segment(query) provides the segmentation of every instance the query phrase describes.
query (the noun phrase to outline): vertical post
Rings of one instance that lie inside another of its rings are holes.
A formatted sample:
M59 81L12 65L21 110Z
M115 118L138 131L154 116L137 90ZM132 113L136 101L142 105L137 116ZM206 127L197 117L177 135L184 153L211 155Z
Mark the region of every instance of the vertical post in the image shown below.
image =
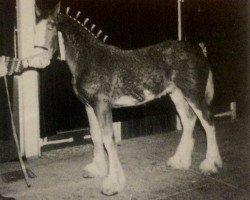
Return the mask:
M181 11L181 3L185 1L183 0L176 0L179 2L177 3L178 9L177 7L178 11L178 40L182 40L182 18L181 14L182 16Z
M185 1L183 0L177 0L177 4L178 16L178 40L182 40L182 23L181 8L181 3ZM180 119L177 114L176 117L176 128L177 130L181 130L182 128L181 124Z
M230 105L231 115L231 119L234 120L237 118L236 106L236 102L231 102Z
M14 114L18 123L20 143L20 149L22 154L28 158L31 157L35 157L40 155L40 147L39 143L40 139L40 121L39 110L38 77L38 73L35 71L28 71L23 73L20 77L15 77L14 80ZM17 15L18 45L18 54L19 58L24 58L33 55L35 52L33 43L34 31L35 18L34 5L34 0L16 0Z

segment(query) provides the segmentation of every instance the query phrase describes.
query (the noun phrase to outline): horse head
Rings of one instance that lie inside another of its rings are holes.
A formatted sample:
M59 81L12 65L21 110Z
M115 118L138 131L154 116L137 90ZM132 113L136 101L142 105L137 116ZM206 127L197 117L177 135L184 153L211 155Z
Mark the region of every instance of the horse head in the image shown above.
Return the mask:
M34 44L34 48L39 48L43 50L43 51L47 51L50 57L50 59L58 48L58 31L57 29L58 19L57 17L60 11L60 1L53 9L47 10L42 10L35 5L36 21L35 31Z

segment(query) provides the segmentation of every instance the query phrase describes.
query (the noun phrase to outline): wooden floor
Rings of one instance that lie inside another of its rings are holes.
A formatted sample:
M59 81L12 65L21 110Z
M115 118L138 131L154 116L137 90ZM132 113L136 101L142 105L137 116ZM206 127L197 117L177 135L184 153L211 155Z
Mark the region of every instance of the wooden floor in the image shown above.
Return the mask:
M239 120L233 122L228 119L216 123L218 143L224 163L223 167L218 174L207 176L201 174L198 168L200 163L205 157L206 142L205 136L198 125L193 136L196 140L191 169L186 171L178 170L166 167L166 162L169 157L174 154L177 145L181 136L181 132L168 132L135 138L122 141L118 148L121 161L127 177L127 187L118 195L109 197L103 196L100 191L102 179L83 179L81 175L84 166L91 161L93 146L89 144L44 152L42 158L27 161L27 167L37 176L31 180L32 188L27 188L23 179L13 182L9 182L3 179L4 175L9 172L14 172L20 170L18 162L12 162L0 164L0 172L2 179L0 179L0 194L4 196L11 196L21 200L45 200L49 199L54 200L68 199L76 200L80 199L93 200L107 199L114 200L144 200L151 199L155 200L192 199L209 199L213 200L222 199L249 199L250 195L250 159L249 152L250 146L249 127L248 123L249 119Z

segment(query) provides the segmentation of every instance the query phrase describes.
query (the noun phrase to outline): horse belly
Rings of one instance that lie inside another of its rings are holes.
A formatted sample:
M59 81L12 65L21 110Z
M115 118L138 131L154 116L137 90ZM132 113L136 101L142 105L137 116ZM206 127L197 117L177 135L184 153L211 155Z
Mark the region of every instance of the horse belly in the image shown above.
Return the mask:
M148 90L144 90L143 93L142 98L137 98L131 95L127 95L121 96L113 101L113 107L124 107L135 106L143 104L148 102L154 100L157 96L150 91Z
M122 106L133 106L137 104L138 102L139 101L131 96L122 96L120 97L113 102L113 104L115 107L119 106L117 107Z

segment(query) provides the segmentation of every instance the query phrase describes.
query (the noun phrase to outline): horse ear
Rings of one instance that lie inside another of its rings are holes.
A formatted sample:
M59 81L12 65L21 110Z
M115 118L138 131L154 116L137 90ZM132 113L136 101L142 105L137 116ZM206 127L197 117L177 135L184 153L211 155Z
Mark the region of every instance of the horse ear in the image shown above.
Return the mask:
M52 15L55 17L59 14L61 5L61 1L59 1L54 8L52 12Z
M41 9L35 4L35 11L36 17L40 17L42 13Z

